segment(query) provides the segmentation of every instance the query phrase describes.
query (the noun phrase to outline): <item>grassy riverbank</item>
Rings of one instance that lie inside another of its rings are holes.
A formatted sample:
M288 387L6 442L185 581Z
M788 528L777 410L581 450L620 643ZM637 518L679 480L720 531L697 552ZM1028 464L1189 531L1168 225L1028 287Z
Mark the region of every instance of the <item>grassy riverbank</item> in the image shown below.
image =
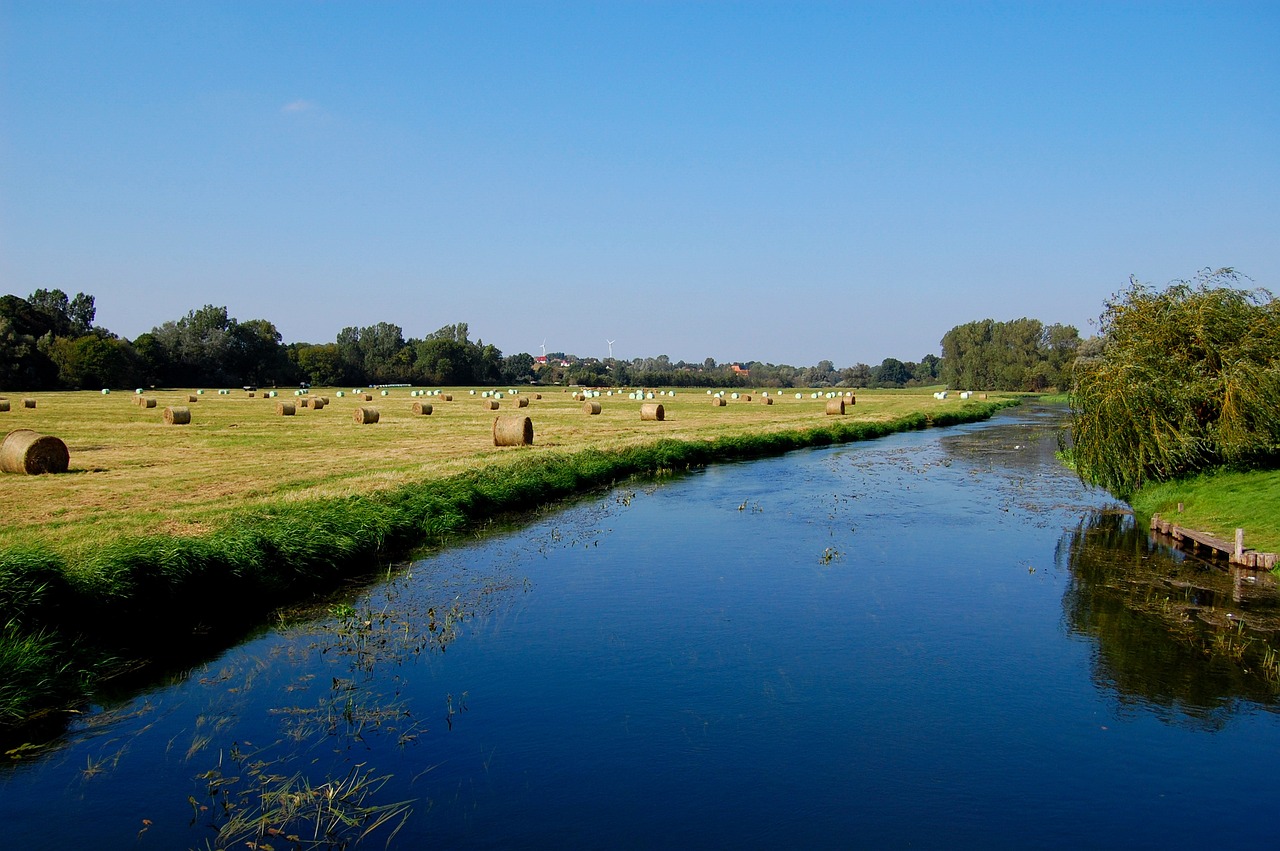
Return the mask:
M874 438L896 431L978 420L1015 401L1005 398L982 402L939 401L924 393L861 393L846 416L824 416L825 400L789 394L766 406L758 394L713 408L706 394L687 392L661 398L668 416L660 423L639 420L639 401L603 396L603 414L589 417L567 393L551 392L519 409L504 399L499 413L528 414L536 426L532 447L494 448L490 433L494 415L466 390L453 390L453 403L430 397L432 416L413 416L407 389L374 402L384 414L378 425L358 426L351 419L356 403L329 390L330 408L276 417L275 400L206 394L191 404L183 393L157 394L163 404L186 404L193 410L191 426L163 426L155 409L139 409L123 394L46 394L2 426L31 428L64 438L72 453L71 474L56 476L5 476L0 510L9 520L0 537L0 663L8 675L0 683L0 724L13 724L91 695L104 677L225 632L260 621L271 609L375 568L379 560L419 545L444 541L497 514L532 507L632 476L684 470L709 463L775 454L792 449Z
M1236 527L1245 529L1245 546L1263 552L1280 552L1280 471L1254 471L1238 472L1222 470L1182 480L1145 486L1134 495L1132 504L1141 521L1146 522L1154 512L1171 519L1175 517L1180 525L1213 534L1226 540L1233 540ZM1178 503L1184 504L1182 514L1177 513Z

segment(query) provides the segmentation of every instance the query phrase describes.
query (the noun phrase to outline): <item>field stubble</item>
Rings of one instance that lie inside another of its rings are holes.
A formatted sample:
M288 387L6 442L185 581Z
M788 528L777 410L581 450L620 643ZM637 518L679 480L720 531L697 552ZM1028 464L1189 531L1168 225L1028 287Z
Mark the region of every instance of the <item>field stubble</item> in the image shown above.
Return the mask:
M751 402L731 400L725 408L712 407L704 391L677 391L675 396L659 396L667 415L662 422L641 422L638 400L601 395L602 414L588 417L568 391L537 388L543 397L518 410L513 398L502 399L499 412L485 410L469 388L452 388L453 402L432 398L433 414L414 416L408 388L399 388L371 403L381 411L379 423L363 426L352 421L357 399L337 397L334 389L313 389L331 402L320 411L300 408L293 418L276 415L275 400L237 390L228 395L208 393L188 404L189 389L167 389L146 394L157 399L156 408L140 408L127 393L55 392L30 394L39 404L0 415L0 433L24 427L64 439L72 455L65 475L3 476L0 491L0 546L41 543L68 554L125 537L155 534L200 535L226 522L234 512L273 504L369 493L437 479L534 453L609 449L646 444L659 439L708 440L724 436L794 430L826 424L825 399L781 394L767 407L756 392ZM933 399L929 387L906 391L860 391L845 420L888 421L912 412L942 410L958 403ZM495 415L517 411L532 418L536 437L531 448L494 447L490 433ZM191 407L190 425L166 425L160 413L170 404Z

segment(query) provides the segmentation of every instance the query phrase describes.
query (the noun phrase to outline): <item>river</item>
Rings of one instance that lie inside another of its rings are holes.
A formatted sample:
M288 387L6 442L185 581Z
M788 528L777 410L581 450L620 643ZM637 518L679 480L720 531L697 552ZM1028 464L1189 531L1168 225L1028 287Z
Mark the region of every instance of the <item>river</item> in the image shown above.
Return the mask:
M1084 487L1053 458L1059 411L1027 407L982 423L715 467L651 483L632 483L528 518L388 571L386 578L281 622L208 663L90 709L51 747L13 752L0 770L0 817L8 847L21 849L391 847L771 848L936 847L1159 848L1270 842L1274 826L1251 799L1266 794L1280 740L1274 654L1277 600L1271 577L1228 572L1155 546L1107 494Z

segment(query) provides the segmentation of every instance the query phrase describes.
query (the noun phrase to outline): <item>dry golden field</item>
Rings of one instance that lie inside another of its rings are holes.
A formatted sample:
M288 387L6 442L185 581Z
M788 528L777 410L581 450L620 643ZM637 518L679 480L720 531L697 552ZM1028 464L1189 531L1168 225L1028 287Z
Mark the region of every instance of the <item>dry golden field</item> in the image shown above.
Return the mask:
M149 391L157 406L149 409L135 405L133 392L56 392L0 395L11 400L11 410L0 413L0 435L21 427L62 438L70 450L70 470L63 475L0 475L0 546L40 541L65 551L119 537L159 533L199 534L221 524L234 510L259 504L359 493L431 480L481 465L500 463L519 453L569 452L647 443L661 438L708 439L724 435L801 429L825 423L826 398L811 398L811 391L774 391L771 406L754 390L715 408L705 390L679 390L647 400L664 405L664 421L641 421L639 400L628 399L627 391L598 397L602 413L589 416L568 389L522 388L529 405L520 409L505 387L498 412L484 409L480 388L444 388L454 398L410 396L411 388L396 388L368 403L336 396L338 388L315 388L311 392L330 401L321 411L298 407L295 416L278 416L277 402L298 402L291 388L272 398L235 389L227 396L209 388L192 403L193 388ZM933 387L899 391L859 391L845 418L875 421L960 405L954 394L943 402L932 397ZM496 415L529 415L536 435L532 447L494 447L491 433ZM192 421L186 425L166 425L161 413L170 405L189 407ZM377 407L379 422L359 425L353 415L358 405ZM429 403L434 411L428 416L414 415L413 402ZM22 408L23 397L37 400L35 409Z

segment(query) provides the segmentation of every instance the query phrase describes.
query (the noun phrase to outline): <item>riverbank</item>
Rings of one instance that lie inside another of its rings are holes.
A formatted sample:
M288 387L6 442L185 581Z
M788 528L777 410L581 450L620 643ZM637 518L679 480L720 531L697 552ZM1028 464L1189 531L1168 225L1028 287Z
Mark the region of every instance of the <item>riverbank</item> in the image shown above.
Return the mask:
M1245 547L1262 552L1280 552L1280 471L1233 471L1221 470L1182 480L1148 485L1135 494L1131 503L1141 523L1147 525L1152 514L1176 520L1180 526L1196 529L1226 540L1234 540L1236 528L1245 529Z
M110 537L100 547L60 549L44 539L29 543L8 539L0 555L0 664L8 675L0 684L0 725L12 726L85 700L115 673L147 666L194 645L212 643L258 622L275 607L333 588L350 577L368 574L386 560L425 544L439 544L499 514L549 503L630 477L678 472L711 463L760 457L802 448L871 439L899 431L979 421L1018 401L1007 399L917 410L889 419L868 421L829 416L808 427L685 438L666 437L616 448L504 453L452 475L359 493L262 500L219 515L216 523L196 534L148 534Z

